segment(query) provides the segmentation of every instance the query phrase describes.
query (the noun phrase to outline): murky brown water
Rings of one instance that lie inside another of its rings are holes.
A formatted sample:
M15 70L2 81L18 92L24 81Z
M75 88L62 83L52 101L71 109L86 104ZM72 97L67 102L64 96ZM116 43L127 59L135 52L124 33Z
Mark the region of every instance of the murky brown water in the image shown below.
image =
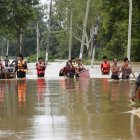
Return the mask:
M14 80L0 81L0 140L67 140L140 140L140 121L138 117L126 112L134 109L134 106L129 106L129 95L134 81L110 81L107 79L77 79L73 80L67 79L65 80L64 78L55 80L39 79Z

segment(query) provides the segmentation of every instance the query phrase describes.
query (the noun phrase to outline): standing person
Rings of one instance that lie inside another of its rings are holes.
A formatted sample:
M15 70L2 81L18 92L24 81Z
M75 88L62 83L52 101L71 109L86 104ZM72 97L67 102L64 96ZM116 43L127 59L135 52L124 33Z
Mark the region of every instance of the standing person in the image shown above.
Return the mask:
M109 75L110 73L110 63L108 61L107 56L104 56L103 59L103 63L101 65L101 69L102 75Z
M0 79L2 79L2 75L4 67L4 66L1 60L0 61Z
M10 63L8 56L6 56L5 60L4 58L5 66L6 67L8 67Z
M74 57L72 57L71 60L73 66L76 67L76 62Z
M69 78L74 78L75 73L75 69L73 65L72 64L71 60L68 60L65 67L64 68L64 76L68 77Z
M85 68L83 64L82 65L82 60L79 58L77 58L76 63L77 63L75 69L76 73L76 77L80 77L79 76L78 74L82 71L86 69Z
M38 59L38 63L36 63L37 76L40 77L44 77L45 73L46 66L45 62L44 62L42 57L39 57Z
M121 69L122 75L122 79L130 79L130 74L132 74L135 79L135 76L132 70L132 69L129 64L129 60L128 59L124 59L124 63L125 62L122 66Z
M118 61L117 59L113 59L113 65L111 67L111 73L112 71L111 79L119 80L120 66L117 65Z
M131 96L132 101L135 101L136 97L136 95L140 86L140 72L137 78L135 83L134 88L132 91Z
M21 54L18 55L18 60L16 65L15 68L15 72L17 72L17 78L25 78L26 77L27 65L26 61L24 59L23 55Z

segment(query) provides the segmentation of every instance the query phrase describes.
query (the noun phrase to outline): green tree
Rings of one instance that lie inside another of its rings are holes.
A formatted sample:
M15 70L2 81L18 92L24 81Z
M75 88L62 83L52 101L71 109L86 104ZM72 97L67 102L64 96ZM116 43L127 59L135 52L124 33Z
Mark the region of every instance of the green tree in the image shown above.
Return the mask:
M16 39L18 50L19 52L19 48L21 45L21 36L24 32L29 24L35 17L35 7L38 3L39 5L39 0L17 0L19 1L11 0L2 0L2 2L0 4L0 12L1 10L3 14L2 15L0 18L1 20L0 22L2 34L3 32L5 36L8 35L8 36L10 35L14 37Z

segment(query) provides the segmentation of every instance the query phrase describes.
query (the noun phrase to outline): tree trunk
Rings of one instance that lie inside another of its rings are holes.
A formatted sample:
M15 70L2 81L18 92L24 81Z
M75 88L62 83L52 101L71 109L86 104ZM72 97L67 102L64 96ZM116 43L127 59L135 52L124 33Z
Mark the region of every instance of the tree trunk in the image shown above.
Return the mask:
M71 50L72 50L72 25L73 25L73 13L72 10L70 11L69 61L71 59ZM71 9L71 8L70 8Z
M81 46L79 58L81 58L82 60L83 55L83 51L86 37L86 31L88 18L89 8L90 4L90 0L87 0L86 12L85 17L84 23L83 26L83 32Z
M8 57L9 53L9 39L7 39L7 49L6 54Z
M91 42L92 56L91 67L93 67L94 63L95 54L95 50L97 46L97 37L99 26L100 21L100 17L98 16L95 27L91 30L91 36L92 42Z
M50 37L50 33L51 29L50 31L51 26L51 22L52 8L52 0L50 2L50 9L49 14L48 27L47 41L46 52L46 59L45 60L47 64L48 62L48 57L49 51Z
M23 34L21 32L20 37L20 48L19 46L20 50L20 53L22 53L22 46Z
M17 52L22 53L22 42L23 36L22 29L19 31L17 31Z
M39 42L39 30L38 23L37 21L36 32L36 43L37 47L36 45L37 49L36 47L37 51L36 49L37 53L37 59L36 57L37 60L36 61L38 62L38 59L40 55L40 51Z

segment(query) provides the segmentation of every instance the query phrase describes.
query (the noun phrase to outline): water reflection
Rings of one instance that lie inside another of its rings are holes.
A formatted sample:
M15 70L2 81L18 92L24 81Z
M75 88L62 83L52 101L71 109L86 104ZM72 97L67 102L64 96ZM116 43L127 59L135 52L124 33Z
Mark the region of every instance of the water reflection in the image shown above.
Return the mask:
M0 80L0 98L2 98L0 106L0 139L5 140L13 140L17 139L24 140L87 140L105 140L103 139L112 140L116 139L123 140L127 140L131 139L131 135L135 140L140 139L139 129L140 129L139 121L139 117L134 117L130 120L130 113L121 113L130 110L128 99L131 86L132 83L129 81L122 81L114 82L107 79L90 79L88 78L84 79L64 80L66 79L50 80L44 79L40 79L28 80L14 80L2 82Z
M46 80L43 78L38 78L37 81L37 90L38 96L38 100L43 100L44 98L44 93L45 95L47 85L46 84Z
M120 86L120 82L119 81L115 81L111 83L111 101L118 102L116 101L120 101L120 91L119 93L120 89L119 90Z
M26 80L24 79L22 80L18 80L17 83L17 89L18 97L18 101L19 107L25 106L26 102Z
M75 89L75 82L73 78L69 78L65 79L65 87L67 90L74 89Z
M4 95L5 97L4 90L5 82L2 82L0 85L0 105L1 107L4 100Z
M86 93L87 93L87 92L89 88L89 83L90 79L88 78L80 77L79 80L79 92Z
M101 84L102 89L102 93L103 92L107 94L109 93L109 87L110 89L109 84L109 80L107 78L103 78L102 81L102 86Z

